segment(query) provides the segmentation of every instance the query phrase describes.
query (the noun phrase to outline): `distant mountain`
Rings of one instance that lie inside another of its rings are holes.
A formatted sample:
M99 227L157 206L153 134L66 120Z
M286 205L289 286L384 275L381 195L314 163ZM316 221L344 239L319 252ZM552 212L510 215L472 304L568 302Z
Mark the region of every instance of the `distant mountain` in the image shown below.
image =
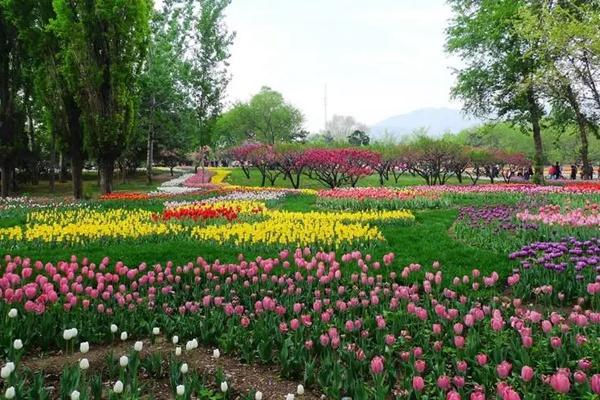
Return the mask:
M425 128L431 136L440 136L447 132L456 133L464 129L482 124L483 122L479 120L466 118L459 110L447 108L424 108L409 113L395 116L386 119L370 127L370 136L374 139L379 139L385 136L392 136L397 139L409 135L419 128Z

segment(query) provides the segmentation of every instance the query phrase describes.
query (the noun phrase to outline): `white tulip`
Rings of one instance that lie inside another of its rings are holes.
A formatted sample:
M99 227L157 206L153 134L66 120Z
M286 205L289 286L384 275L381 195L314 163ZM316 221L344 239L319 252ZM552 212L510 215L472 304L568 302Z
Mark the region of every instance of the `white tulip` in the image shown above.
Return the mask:
M89 367L89 360L86 358L82 358L79 363L79 365L80 369L85 370L87 370Z
M228 388L228 385L226 381L222 381L224 382L221 382L220 388L223 393L227 392Z
M14 387L12 386L7 388L4 395L6 399L13 399L16 395L16 391Z
M186 349L187 351L195 349L199 346L198 345L197 339L193 339L193 340L187 342L186 345Z
M112 325L111 323L110 328L111 333L115 333L119 330L118 329L117 325L113 324Z
M118 394L123 392L124 387L123 383L119 380L117 380L114 385L113 390L114 392Z
M178 345L175 349L175 354L176 356L180 356L182 352L182 348L179 346Z
M178 396L183 396L185 392L185 386L183 385L178 385L176 388L176 392Z
M134 350L138 352L141 352L143 348L143 342L141 341L136 341L134 345Z
M16 367L14 363L15 362L7 362L6 365L7 368L9 369L11 373L15 371Z
M152 334L155 335L159 335L160 333L160 328L158 327L154 327L152 331Z
M23 344L21 339L15 339L13 343L13 347L15 350L19 350L23 348Z
M120 357L119 361L119 365L124 368L125 367L128 365L129 360L127 356L124 355Z
M286 396L286 400L293 400L295 399L295 395L291 393L288 393Z
M71 337L74 338L78 336L78 332L77 328L71 328Z
M213 358L218 358L220 357L220 353L219 349L214 349L213 352Z
M176 335L172 337L172 343L174 344L178 344L179 340L179 337Z
M80 396L80 392L76 390L75 390L71 393L70 398L72 400L79 400Z
M180 367L180 371L183 375L184 374L188 373L189 369L188 365L187 363L183 363Z
M63 339L67 341L71 339L72 337L71 338L71 333L69 329L65 329L63 332Z
M85 341L87 342L84 342L80 343L80 352L85 354L85 353L89 352L89 342Z
M303 395L305 393L304 386L301 384L300 383L297 387L297 394L299 395Z
M0 369L0 377L3 379L9 379L7 378L11 375L12 371L8 366L5 366Z
M262 392L258 391L257 391L254 396L255 400L262 400L263 396Z
M17 309L13 308L11 309L10 309L8 313L8 317L12 319L17 317L18 316L18 312Z
M126 341L128 337L128 335L126 331L123 331L122 333L121 331L120 338L122 341Z

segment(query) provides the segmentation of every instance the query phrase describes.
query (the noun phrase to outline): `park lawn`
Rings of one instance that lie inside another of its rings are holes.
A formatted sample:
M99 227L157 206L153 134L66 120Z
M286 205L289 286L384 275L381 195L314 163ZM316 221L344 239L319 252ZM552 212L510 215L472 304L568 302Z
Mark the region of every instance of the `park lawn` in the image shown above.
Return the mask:
M261 174L256 170L252 169L249 180L245 175L242 170L238 168L232 168L230 173L225 181L230 184L244 186L261 186ZM425 180L418 176L414 176L407 173L400 177L397 184L392 177L384 183L384 186L391 187L425 185ZM324 184L314 179L310 179L306 176L301 176L300 188L305 189L324 189L329 188ZM379 177L376 173L372 175L359 179L357 186L362 187L375 187L380 186ZM280 175L275 182L274 187L281 188L292 188L292 184L288 179L284 179ZM460 184L454 176L448 180L448 184ZM463 180L463 184L468 184L467 180ZM266 186L271 186L267 180Z
M147 183L145 171L138 171L134 174L127 177L126 181L123 181L118 173L116 173L113 182L113 191L118 192L134 192L149 192L155 190L158 185L179 175L176 173L172 178L166 169L156 168L152 171L154 180L152 184ZM19 196L41 197L55 197L60 198L72 196L72 184L70 180L61 182L57 179L55 182L55 190L52 194L49 190L49 180L40 180L38 184L24 183L19 184L17 192ZM98 183L97 173L90 171L85 171L83 175L83 188L84 198L90 199L97 198L101 192Z
M458 213L457 209L436 209L438 210L414 211L417 220L412 224L400 223L384 223L378 224L387 242L367 244L359 249L378 258L389 252L395 252L397 261L392 269L396 270L411 263L430 265L435 261L440 261L448 279L468 273L472 268L478 268L484 273L496 272L507 275L514 266L508 259L507 255L468 246L454 240L449 232ZM200 256L209 261L219 260L233 263L241 252L250 258L275 256L280 248L257 246L236 247L232 245L215 246L211 243L179 237L145 242L141 240L124 241L111 244L88 243L84 245L62 246L55 245L42 247L31 245L2 252L47 262L54 262L67 259L72 255L77 255L79 259L86 257L96 262L108 255L114 261L120 260L131 266L144 262L150 264L171 261L179 265L195 260ZM293 211L309 211L314 208L315 196L305 195L295 195L287 197L272 207ZM141 208L155 211L159 211L159 205L141 201L124 203L127 208ZM338 252L354 250L354 247L340 248ZM119 204L105 203L108 208ZM11 225L5 221L4 225Z

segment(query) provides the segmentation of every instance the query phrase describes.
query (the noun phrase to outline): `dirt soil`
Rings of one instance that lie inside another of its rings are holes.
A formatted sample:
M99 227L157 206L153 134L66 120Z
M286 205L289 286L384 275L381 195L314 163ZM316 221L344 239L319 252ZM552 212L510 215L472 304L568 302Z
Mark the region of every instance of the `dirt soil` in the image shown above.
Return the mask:
M219 358L213 358L213 349L201 346L191 351L185 351L185 345L182 351L181 360L187 362L191 370L195 371L206 378L208 382L213 382L216 372L220 369L224 374L235 398L246 395L258 390L263 393L263 399L272 399L283 400L288 393L296 393L298 382L291 381L280 378L279 369L275 366L255 364L244 364L234 357L222 354ZM76 364L84 355L80 353L68 354L59 352L50 355L38 356L30 355L23 358L22 365L35 372L40 371L50 377L56 377L56 385L64 366ZM90 370L99 372L105 369L108 356L112 353L116 358L130 353L133 349L133 341L129 341L100 346L90 346L89 352L85 354L90 363ZM159 353L165 360L174 350L174 345L162 339L157 341L153 344L148 340L144 340L144 345L141 354L142 358L154 353ZM172 398L171 392L167 380L163 382L154 380L148 377L141 377L145 384L149 385L155 399L168 399ZM316 392L306 389L304 395L294 397L298 400L309 400L326 399ZM219 390L215 385L214 389Z

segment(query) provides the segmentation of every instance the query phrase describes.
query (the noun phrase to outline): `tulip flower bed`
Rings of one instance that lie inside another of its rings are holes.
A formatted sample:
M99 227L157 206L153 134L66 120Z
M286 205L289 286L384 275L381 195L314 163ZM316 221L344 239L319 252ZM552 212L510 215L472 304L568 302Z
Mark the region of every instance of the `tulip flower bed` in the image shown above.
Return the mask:
M400 189L380 187L378 188L349 188L322 190L317 193L317 205L322 208L329 209L359 210L372 209L390 210L391 209L404 209L408 208L413 209L438 208L450 205L447 199L442 199L441 194L426 190Z
M185 375L184 358L192 356L199 344L216 347L247 362L277 363L282 376L319 388L328 398L383 399L401 397L467 399L494 399L591 398L600 392L600 313L597 307L597 291L583 293L577 304L556 310L533 307L519 297L509 298L495 294L503 290L505 283L496 272L485 276L475 269L453 279L453 285L445 285L444 268L435 262L429 269L416 264L398 266L392 252L377 260L356 250L342 255L305 249L252 259L240 255L236 263L209 262L201 258L183 265L165 264L127 266L106 258L96 263L86 259L52 263L7 256L0 268L0 310L4 323L0 340L5 356L2 372L2 391L23 397L31 387L45 388L24 371L20 361L28 351L80 348L84 359L87 346L99 346L119 338L123 340L165 336L171 341L173 354L180 359L168 361L174 377L170 386L174 397L183 399L193 386ZM91 392L115 399L139 398L142 390L134 372L139 370L141 344L136 343L130 353L112 361L113 369L104 385L87 372L85 361L63 374L65 397ZM220 381L221 393L227 394L228 385Z
M596 237L600 226L600 207L594 203L588 203L582 207L571 208L571 204L577 204L581 202L570 198L562 198L563 206L553 205L539 205L549 201L556 201L556 197L533 196L526 202L522 201L512 206L500 204L500 205L477 207L472 206L461 208L458 218L453 228L457 238L471 245L503 252L511 252L526 244L541 240L559 240L564 237L571 236L576 236L582 239ZM537 209L535 213L528 210Z
M531 222L540 223L545 225L565 227L579 227L600 228L600 204L588 204L583 208L570 209L564 210L559 205L552 205L540 207L538 213L531 213L527 210L516 214L517 219L524 222Z
M238 223L230 225L214 225L203 227L193 227L192 232L192 237L205 241L212 241L219 245L233 244L237 246L261 244L269 246L308 246L316 244L330 248L338 248L342 245L366 245L370 242L376 242L385 240L379 229L367 223L372 222L410 222L414 220L414 216L411 212L403 210L387 211L339 212L293 212L274 210L266 210L260 214L266 219L255 222Z
M511 254L510 259L520 260L521 270L509 277L508 282L518 296L525 296L532 292L536 297L561 304L572 302L575 299L584 298L586 294L590 295L596 309L600 309L600 238L594 238L583 241L572 238L567 238L557 242L538 242L530 244Z

